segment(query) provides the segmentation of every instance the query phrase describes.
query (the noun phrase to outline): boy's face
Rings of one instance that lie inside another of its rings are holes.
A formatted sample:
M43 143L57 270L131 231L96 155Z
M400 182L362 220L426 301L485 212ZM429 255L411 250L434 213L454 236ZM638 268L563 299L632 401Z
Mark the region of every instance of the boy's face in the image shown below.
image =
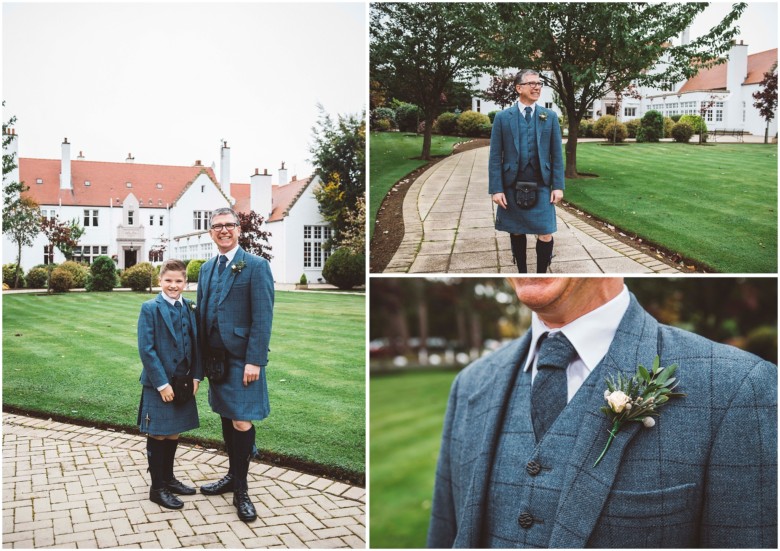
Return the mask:
M161 287L166 296L176 301L180 296L186 284L186 272L170 270L163 273L160 281Z

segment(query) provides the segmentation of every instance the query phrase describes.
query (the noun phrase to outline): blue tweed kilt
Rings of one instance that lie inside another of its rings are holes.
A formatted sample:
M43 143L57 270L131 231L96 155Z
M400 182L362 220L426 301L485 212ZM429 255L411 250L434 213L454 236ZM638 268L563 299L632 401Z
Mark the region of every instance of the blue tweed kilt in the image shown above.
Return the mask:
M521 179L525 181L539 181L539 194L537 203L532 209L521 209L517 206L513 186L505 187L504 191L507 202L507 210L497 205L496 212L495 229L515 234L535 234L542 235L551 234L557 231L555 208L550 202L551 188L543 183L533 170L527 168L521 175Z
M227 353L228 371L226 379L219 383L209 383L209 404L214 412L229 419L246 421L265 419L270 413L270 406L267 387L266 376L267 365L261 368L259 379L250 383L245 388L243 381L245 362L244 358L239 358Z
M155 436L164 436L182 433L199 427L199 420L196 401L193 397L184 404L179 404L175 402L163 402L159 391L149 386L143 385L137 420L140 432Z

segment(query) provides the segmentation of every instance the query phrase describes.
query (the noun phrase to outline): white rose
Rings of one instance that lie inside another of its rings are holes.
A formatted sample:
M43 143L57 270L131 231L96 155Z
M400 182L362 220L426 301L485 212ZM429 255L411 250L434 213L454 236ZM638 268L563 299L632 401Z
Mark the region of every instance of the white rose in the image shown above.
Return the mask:
M645 428L651 428L656 425L655 424L655 420L651 417L648 416L643 419L643 424Z
M607 399L611 409L616 413L621 413L625 409L626 405L629 401L629 397L625 393L621 391L616 391L611 393Z

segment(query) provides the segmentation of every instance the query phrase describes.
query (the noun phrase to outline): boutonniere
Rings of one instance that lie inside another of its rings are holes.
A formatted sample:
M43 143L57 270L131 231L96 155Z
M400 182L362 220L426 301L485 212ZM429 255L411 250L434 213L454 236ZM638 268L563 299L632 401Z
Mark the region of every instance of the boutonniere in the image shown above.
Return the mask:
M539 115L539 120L542 121L546 121L548 116L546 112L542 111L541 111Z
M601 461L621 427L628 422L640 422L647 428L652 428L655 424L653 417L659 416L658 409L672 398L687 396L673 391L676 387L674 374L678 367L676 364L666 367L660 367L660 358L656 355L651 372L640 364L636 374L629 378L619 374L616 381L611 375L606 381L607 387L603 395L608 404L599 409L613 422L606 445L595 463L594 468Z
M191 301L188 304L189 307L191 311L195 311L197 306L195 302Z
M237 263L231 265L231 270L233 274L237 274L241 272L244 267L246 267L246 262L242 260Z

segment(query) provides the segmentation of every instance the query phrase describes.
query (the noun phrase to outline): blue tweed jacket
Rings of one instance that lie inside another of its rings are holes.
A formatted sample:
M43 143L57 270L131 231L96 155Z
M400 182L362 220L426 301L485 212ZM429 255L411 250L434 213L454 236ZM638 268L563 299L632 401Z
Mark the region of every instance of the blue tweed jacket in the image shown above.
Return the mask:
M514 184L520 169L520 135L518 119L519 115L518 106L516 102L513 106L497 113L492 126L489 162L489 194L504 192L504 187ZM562 139L558 117L556 113L537 104L534 115L536 122L536 136L540 168L544 183L554 189L563 190L565 186L562 150ZM539 119L543 113L545 120Z
M633 548L674 547L777 548L777 366L750 354L656 322L633 298L607 354L580 390L587 405L583 416L562 416L569 424L552 428L575 435L572 448L555 451L561 459L559 500L547 545L552 548L617 547ZM436 477L428 546L438 548L472 548L480 546L488 487L497 437L518 366L528 353L530 333L463 370L452 384ZM634 375L638 364L649 365L658 354L662 365L678 364L679 391L688 394L663 406L655 427L647 429L633 422L621 429L601 463L592 467L605 443L610 422L598 408L604 404L604 378L610 374ZM545 446L546 438L535 446Z
M244 359L245 363L261 366L267 365L273 313L274 289L273 278L268 261L261 257L247 253L240 246L227 270L231 270L219 300L218 316L220 333L223 342L231 354ZM202 265L199 275L199 282L210 282L213 271L217 268L217 255ZM197 298L200 309L208 303L209 284L198 284ZM199 316L202 339L206 341L207 335L203 326L206 320ZM246 265L238 272L232 270L231 266L243 263Z
M203 370L197 348L197 329L196 318L192 308L192 302L185 298L183 300L194 333L190 348L186 350L176 334L170 315L171 309L160 294L155 299L149 300L142 305L138 323L138 347L143 366L140 381L143 385L158 388L169 382L180 360L187 357L195 379L203 380Z

